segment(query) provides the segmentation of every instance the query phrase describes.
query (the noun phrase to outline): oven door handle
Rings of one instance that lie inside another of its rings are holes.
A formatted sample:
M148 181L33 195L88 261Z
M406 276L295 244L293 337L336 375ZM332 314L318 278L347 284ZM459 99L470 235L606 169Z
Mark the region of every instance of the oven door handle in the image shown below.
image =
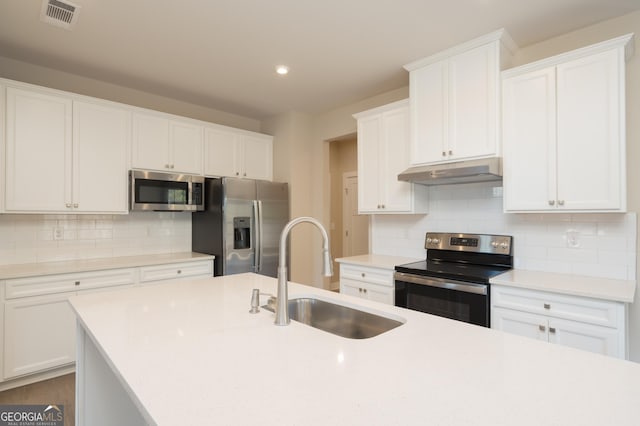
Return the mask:
M394 279L397 281L406 282L414 284L423 285L476 294L487 295L488 286L484 284L470 283L465 282L448 280L437 278L420 276L416 275L399 272L394 272Z

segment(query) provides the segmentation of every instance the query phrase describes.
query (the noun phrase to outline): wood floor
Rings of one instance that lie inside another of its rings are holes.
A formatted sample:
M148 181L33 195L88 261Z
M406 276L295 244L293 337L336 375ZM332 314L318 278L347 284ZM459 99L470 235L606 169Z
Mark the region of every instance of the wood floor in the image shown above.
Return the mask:
M72 373L67 375L1 392L0 393L0 405L11 404L35 404L64 405L65 426L75 426L75 374Z

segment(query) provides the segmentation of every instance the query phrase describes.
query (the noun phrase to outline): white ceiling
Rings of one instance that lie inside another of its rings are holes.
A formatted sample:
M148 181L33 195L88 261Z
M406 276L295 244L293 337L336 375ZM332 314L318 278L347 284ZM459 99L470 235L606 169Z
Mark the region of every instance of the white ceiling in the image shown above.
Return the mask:
M326 110L407 85L408 76L402 65L505 26L520 47L640 9L640 0L236 0L70 0L81 6L77 25L69 31L40 22L41 0L0 0L0 55L81 75L257 119L292 110L311 113ZM281 62L291 67L291 73L284 78L275 74L274 67Z

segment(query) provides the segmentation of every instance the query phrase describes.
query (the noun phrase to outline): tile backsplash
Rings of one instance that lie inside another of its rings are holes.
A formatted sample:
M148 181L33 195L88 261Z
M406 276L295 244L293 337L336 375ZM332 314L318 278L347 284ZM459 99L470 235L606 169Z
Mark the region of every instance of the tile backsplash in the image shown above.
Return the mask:
M0 215L0 265L23 263L31 263L138 255L181 252L191 251L191 213L179 212L133 212L127 215L28 215L6 214Z
M371 253L421 258L425 256L424 241L425 232L457 232L513 235L514 239L514 261L516 268L620 279L636 280L636 213L619 214L615 213L599 214L586 213L572 214L553 213L535 214L507 214L502 212L502 188L494 183L474 183L476 184L436 186L429 188L430 206L428 215L373 215L371 234Z

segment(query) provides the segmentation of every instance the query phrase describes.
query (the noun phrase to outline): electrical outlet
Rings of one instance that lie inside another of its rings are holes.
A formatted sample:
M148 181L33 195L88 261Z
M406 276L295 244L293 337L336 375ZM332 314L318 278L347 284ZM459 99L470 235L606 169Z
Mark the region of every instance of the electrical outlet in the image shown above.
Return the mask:
M64 232L63 228L57 227L55 228L54 229L53 236L54 240L62 240L64 237Z
M566 233L566 241L567 247L572 248L579 248L580 246L580 232L576 230L568 230Z

